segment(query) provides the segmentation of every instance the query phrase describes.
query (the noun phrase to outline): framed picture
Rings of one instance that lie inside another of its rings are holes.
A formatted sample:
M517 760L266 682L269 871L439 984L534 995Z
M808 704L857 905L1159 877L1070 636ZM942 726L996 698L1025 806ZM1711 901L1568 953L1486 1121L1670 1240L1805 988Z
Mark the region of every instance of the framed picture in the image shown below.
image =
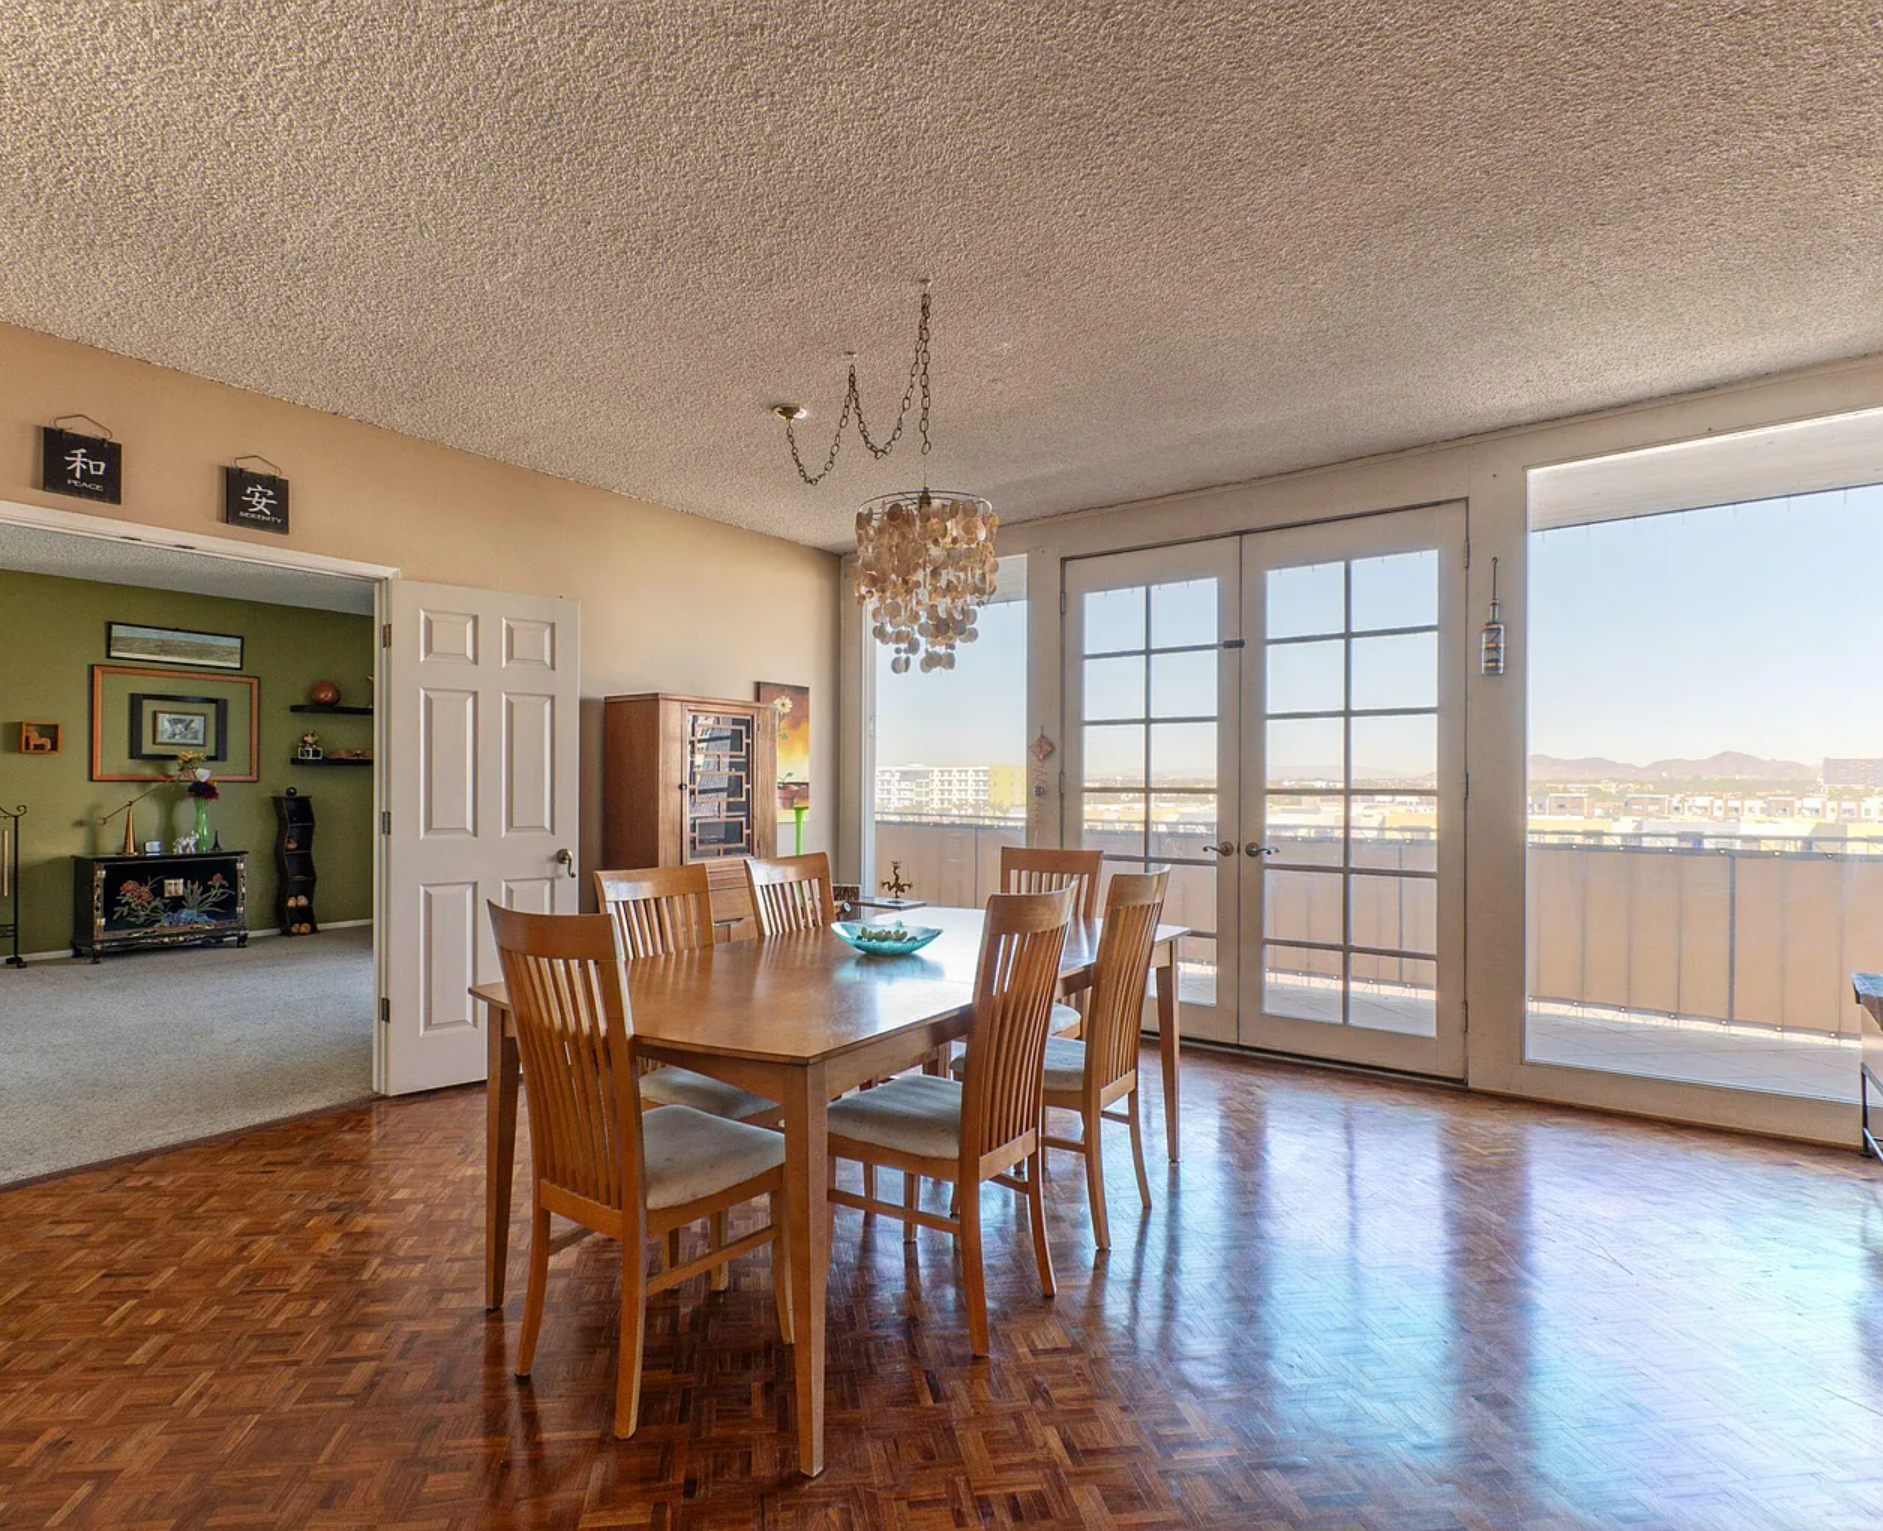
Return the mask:
M239 671L243 665L244 640L240 636L197 632L114 622L107 622L107 659Z
M251 782L259 779L259 681L253 676L213 676L200 671L176 671L136 666L93 665L92 670L91 779L95 781L152 781L171 774L176 757L185 752L201 755L220 781Z
M132 760L171 759L186 751L199 754L215 769L228 759L227 725L229 706L228 698L132 692L129 697L129 755Z
M777 718L777 785L780 808L788 812L800 806L808 808L811 760L810 735L810 691L807 686L759 681L757 685L757 701L773 708Z

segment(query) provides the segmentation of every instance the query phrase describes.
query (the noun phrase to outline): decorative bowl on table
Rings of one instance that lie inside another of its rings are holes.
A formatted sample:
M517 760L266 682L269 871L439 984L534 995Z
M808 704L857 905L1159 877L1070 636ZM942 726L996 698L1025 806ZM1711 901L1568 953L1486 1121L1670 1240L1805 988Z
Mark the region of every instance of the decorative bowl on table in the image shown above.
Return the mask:
M905 955L921 950L942 933L938 928L903 924L899 921L885 924L839 921L831 927L844 942L860 952L869 955Z

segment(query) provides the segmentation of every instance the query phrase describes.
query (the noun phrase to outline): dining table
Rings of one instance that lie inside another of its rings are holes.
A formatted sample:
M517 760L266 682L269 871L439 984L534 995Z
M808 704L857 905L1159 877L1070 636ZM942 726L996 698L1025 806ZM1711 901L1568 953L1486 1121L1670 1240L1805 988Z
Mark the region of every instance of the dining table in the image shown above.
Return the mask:
M844 1093L922 1063L968 1032L984 915L979 909L928 907L918 919L941 933L918 952L884 957L859 954L829 927L725 942L627 963L627 988L635 1057L682 1066L744 1088L780 1103L786 1149L786 1220L791 1307L797 1318L793 1359L799 1468L808 1477L823 1471L826 1296L831 1250L826 1106ZM486 1300L492 1310L503 1305L513 1186L520 1066L513 1018L502 983L483 983L469 990L487 1011ZM1177 944L1189 927L1159 924L1152 958L1168 1155L1177 1159L1179 1087ZM1103 921L1089 918L1071 924L1061 960L1060 992L1069 995L1090 987Z

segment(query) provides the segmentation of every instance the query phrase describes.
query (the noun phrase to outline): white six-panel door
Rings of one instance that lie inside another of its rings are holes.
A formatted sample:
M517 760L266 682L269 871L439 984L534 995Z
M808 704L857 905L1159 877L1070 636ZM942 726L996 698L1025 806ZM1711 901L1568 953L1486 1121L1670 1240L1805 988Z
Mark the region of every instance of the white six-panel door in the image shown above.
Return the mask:
M375 1060L376 1085L387 1093L403 1093L483 1079L487 1046L468 986L499 977L486 906L489 901L547 913L577 911L579 608L572 600L391 580L384 609L390 625L380 703L386 714L382 738L390 768L384 790L381 974L382 1014Z

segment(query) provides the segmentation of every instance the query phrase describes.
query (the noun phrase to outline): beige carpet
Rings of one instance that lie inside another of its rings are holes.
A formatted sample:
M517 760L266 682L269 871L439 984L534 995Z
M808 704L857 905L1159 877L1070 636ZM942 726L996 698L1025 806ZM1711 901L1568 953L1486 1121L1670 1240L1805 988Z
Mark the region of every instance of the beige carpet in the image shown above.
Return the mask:
M41 961L21 970L0 968L0 1185L357 1100L370 1094L374 981L371 930L362 926L301 938L265 938L240 951L231 946L118 955L101 962Z

